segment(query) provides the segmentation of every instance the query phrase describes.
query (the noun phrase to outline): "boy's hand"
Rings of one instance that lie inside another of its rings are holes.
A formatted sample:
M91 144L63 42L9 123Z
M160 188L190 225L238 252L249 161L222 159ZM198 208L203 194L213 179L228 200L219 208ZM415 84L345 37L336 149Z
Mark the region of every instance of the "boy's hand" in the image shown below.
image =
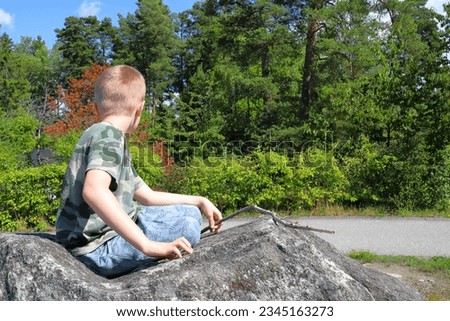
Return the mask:
M155 242L151 241L148 245L148 249L142 252L149 256L157 258L165 258L171 260L178 259L182 258L182 254L192 254L193 250L191 245L188 240L183 237L181 237L173 241L168 243L160 242Z
M221 223L216 225L215 221L216 222L222 219L222 215L221 213L213 203L206 198L202 197L201 199L199 208L204 214L208 220L209 224L209 226L212 232L216 233L220 232L222 225Z

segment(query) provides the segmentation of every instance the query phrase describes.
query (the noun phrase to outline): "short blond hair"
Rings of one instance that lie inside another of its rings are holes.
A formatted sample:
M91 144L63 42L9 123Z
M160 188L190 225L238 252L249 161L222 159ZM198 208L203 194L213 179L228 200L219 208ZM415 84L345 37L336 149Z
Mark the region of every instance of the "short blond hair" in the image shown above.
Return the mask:
M145 99L145 91L146 93L145 81L141 73L133 67L125 65L117 65L104 70L100 75L95 84L95 101L102 116L113 115L128 115L134 112L138 106L142 104Z

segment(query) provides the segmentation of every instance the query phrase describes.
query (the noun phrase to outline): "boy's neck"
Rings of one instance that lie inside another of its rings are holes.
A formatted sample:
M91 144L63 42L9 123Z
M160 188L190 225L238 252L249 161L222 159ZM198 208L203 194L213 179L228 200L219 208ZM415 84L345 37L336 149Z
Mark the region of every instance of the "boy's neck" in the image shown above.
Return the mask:
M100 121L105 122L110 124L114 127L120 130L125 134L128 133L130 126L131 121L132 121L129 117L125 116L120 116L112 115L104 118Z

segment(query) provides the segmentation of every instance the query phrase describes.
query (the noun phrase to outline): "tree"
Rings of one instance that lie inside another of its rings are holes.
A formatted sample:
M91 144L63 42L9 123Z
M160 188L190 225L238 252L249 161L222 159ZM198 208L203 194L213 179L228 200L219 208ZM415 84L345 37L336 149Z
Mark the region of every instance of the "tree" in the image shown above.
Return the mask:
M135 67L136 55L133 46L134 39L136 35L137 25L136 16L130 13L125 17L119 14L118 17L119 26L118 30L116 34L113 38L113 58L114 64L127 64Z
M13 41L7 34L3 34L0 38L0 111L4 111L7 115L14 114L20 106L26 105L30 98L30 83L27 79L21 62L18 56L13 52Z
M66 89L61 86L58 87L58 96L55 98L51 98L50 107L59 118L55 123L45 127L45 131L52 135L59 135L66 134L73 130L78 131L84 130L99 120L98 115L95 109L94 100L94 88L96 80L102 71L109 67L109 65L102 66L93 64L90 68L84 70L81 79L71 78L68 81L68 88Z
M56 87L59 79L59 61L60 56L56 49L51 50L47 49L44 41L39 37L35 40L30 37L22 37L21 41L14 46L14 52L21 63L26 77L30 84L31 96L28 104L24 107L43 124L47 124L53 120L49 108L48 96L55 94Z
M316 108L314 116L332 124L327 129L332 129L335 136L350 139L346 153L350 154L358 150L360 142L366 138L382 159L389 159L388 164L380 160L379 166L365 176L373 182L373 177L377 177L380 184L382 199L388 204L402 208L423 208L442 207L448 200L448 186L445 182L450 175L448 167L449 124L450 105L449 100L449 67L446 61L442 30L439 26L440 16L425 7L426 1L419 0L406 2L398 1L378 1L377 11L381 14L386 14L389 18L388 22L379 25L379 31L364 34L371 35L367 50L359 49L365 60L359 59L359 66L364 68L353 77L333 77L328 79L329 84L322 89L317 104L328 108ZM358 48L358 40L351 48L331 46L332 42L322 38L318 44L322 49L331 48L340 48L350 52ZM332 61L333 55L325 55L325 65ZM340 61L331 70L348 65ZM340 69L339 75L350 75L344 69ZM333 53L329 49L321 52Z
M140 0L138 3L138 9L136 13L139 28L138 32L140 39L135 45L141 45L141 49L139 52L136 63L138 67L144 72L151 101L153 120L155 120L157 108L162 108L162 105L167 96L165 97L168 87L174 82L175 68L173 65L173 60L179 47L178 39L175 35L175 26L169 14L168 8L159 1L149 0Z
M306 34L306 43L305 56L303 68L303 75L302 86L301 103L300 118L308 121L311 98L313 89L312 82L314 77L313 72L313 66L316 54L316 45L318 33L323 27L317 12L324 8L329 1L319 0L311 0L309 6L308 26Z
M158 0L139 0L137 3L138 8L133 16L130 14L126 17L120 17L119 21L121 28L121 39L116 39L115 45L117 62L118 61L132 65L142 73L146 81L147 91L150 103L149 107L153 118L153 124L155 124L159 109L163 117L164 101L170 98L170 88L173 83L176 70L173 64L180 43L175 33L175 25L170 15L168 7Z
M63 57L63 69L67 80L71 77L80 77L83 70L93 64L98 64L103 65L111 62L112 57L113 39L116 29L113 25L110 18L104 18L101 22L95 16L83 17L78 17L70 16L65 19L64 28L55 30L58 41L60 44L59 48Z
M272 128L292 123L292 110L297 107L292 103L298 103L300 71L298 51L301 51L299 39L294 32L298 12L294 9L297 1L258 1L242 0L240 1L206 1L196 3L192 9L182 15L183 30L186 37L184 64L184 80L180 82L184 89L181 93L183 104L179 114L179 124L192 132L196 131L196 138L199 139L203 133L209 133L203 137L217 139L217 144L224 140L239 147L243 142L256 141L270 136L269 132Z

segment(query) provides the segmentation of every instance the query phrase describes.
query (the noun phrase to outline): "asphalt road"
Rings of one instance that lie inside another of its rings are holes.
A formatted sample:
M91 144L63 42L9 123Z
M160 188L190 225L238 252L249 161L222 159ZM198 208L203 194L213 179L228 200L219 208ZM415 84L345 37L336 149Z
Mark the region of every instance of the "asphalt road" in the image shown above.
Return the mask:
M296 220L299 224L316 228L331 230L335 231L335 234L330 234L315 232L313 233L335 246L340 252L347 253L354 250L359 251L369 251L376 254L383 255L406 255L426 257L439 256L443 256L450 257L450 219L440 218L413 218L379 217L306 217ZM223 223L225 229L230 228L234 226L250 222L252 219L233 218Z

